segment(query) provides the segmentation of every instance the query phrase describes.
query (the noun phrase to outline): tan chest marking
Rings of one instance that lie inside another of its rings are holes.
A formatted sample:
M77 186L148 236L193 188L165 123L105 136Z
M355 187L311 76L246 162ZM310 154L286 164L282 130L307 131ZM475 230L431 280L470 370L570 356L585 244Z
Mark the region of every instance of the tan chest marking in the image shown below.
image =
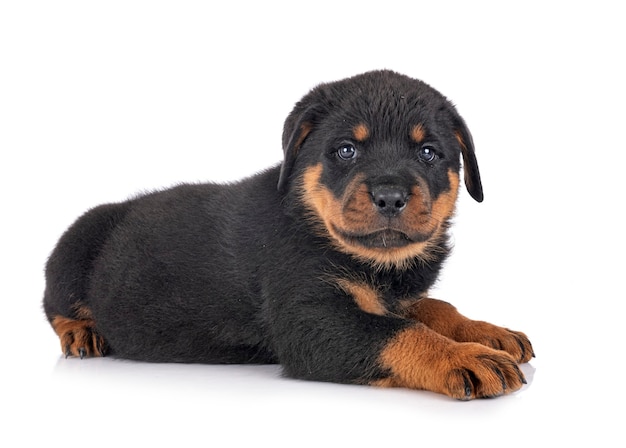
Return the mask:
M337 282L338 286L353 298L358 307L362 310L368 313L378 315L384 315L387 311L379 292L374 288L364 282L345 279L338 279Z

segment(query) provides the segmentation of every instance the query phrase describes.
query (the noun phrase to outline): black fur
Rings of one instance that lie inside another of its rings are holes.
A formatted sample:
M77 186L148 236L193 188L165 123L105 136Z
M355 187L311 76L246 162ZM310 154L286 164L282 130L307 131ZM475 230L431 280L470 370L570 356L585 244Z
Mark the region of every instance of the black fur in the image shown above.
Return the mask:
M319 183L339 199L357 174L365 177L369 185L388 185L408 191L417 181L432 201L451 189L448 172L459 173L462 150L466 165L466 182L474 199L482 200L482 189L470 133L452 105L440 94L422 82L388 71L375 71L334 83L319 85L301 100L287 119L283 133L284 163L232 185L202 184L184 185L89 210L64 234L47 262L44 310L53 327L56 318L93 321L91 331L105 341L101 354L137 360L162 362L243 363L280 363L289 376L325 381L369 383L389 376L378 357L388 341L414 321L400 317L403 301L422 297L433 284L448 253L446 234L448 216L443 217L442 234L424 236L431 244L424 252L395 264L372 261L343 249L325 231L323 221L303 198L307 193L303 175L316 166L323 168ZM338 278L360 281L376 290L387 313L370 313L336 283ZM409 140L410 125L423 124L426 142L437 151L437 159L429 164L416 155L423 144ZM359 160L338 160L337 148L348 142L357 145ZM363 248L384 252L386 241L364 235ZM360 123L366 123L369 134L365 142L355 142L351 130ZM84 354L75 347L76 335L70 335L62 349L69 355ZM405 244L396 232L393 244Z

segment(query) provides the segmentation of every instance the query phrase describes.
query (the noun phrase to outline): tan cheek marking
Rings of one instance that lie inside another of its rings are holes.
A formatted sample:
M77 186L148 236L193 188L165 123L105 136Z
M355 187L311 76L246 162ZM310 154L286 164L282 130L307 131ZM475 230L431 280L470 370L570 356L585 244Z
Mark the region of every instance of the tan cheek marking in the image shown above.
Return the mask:
M320 179L323 167L320 163L316 165L306 169L302 177L303 201L308 208L312 211L314 215L323 225L326 236L330 236L331 240L339 250L349 253L366 260L376 259L377 251L350 245L346 243L340 235L334 230L335 226L344 227L344 218L342 212L342 205L327 188L320 184ZM348 213L349 220L357 219L358 210L355 209ZM361 204L352 206L357 208L361 207Z
M448 172L448 177L450 186L449 190L443 193L434 201L431 213L433 218L439 223L441 223L452 216L454 212L458 195L459 183L459 175L450 169Z
M368 138L370 133L369 128L365 125L366 124L360 123L353 128L353 135L355 139L359 142L363 142L364 141Z
M350 184L346 189L346 194L344 195L347 199L343 205L343 215L341 219L341 228L350 228L354 231L361 229L365 230L373 225L378 216L373 206L372 198L367 187L363 182L363 175L358 175Z
M458 175L451 170L448 170L449 190L441 194L431 205L427 188L418 186L413 187L411 199L408 204L405 215L410 221L410 225L417 230L423 233L436 232L437 228L449 218L453 215L458 194L459 179Z
M339 217L341 214L341 206L329 190L319 183L323 169L321 163L306 169L302 178L303 196L303 200L310 210L314 212L317 217L323 222L327 230L330 229L331 216Z
M410 135L413 141L417 143L421 143L425 138L426 135L425 130L422 124L418 124L412 128Z
M430 195L426 186L416 185L412 187L410 199L407 204L406 210L404 212L404 218L409 220L409 226L419 228L428 226L429 222L431 205L430 202Z
M383 315L386 313L386 309L377 291L373 288L365 283L357 282L345 279L340 279L336 281L340 288L353 297L354 300L361 310L371 314L379 315Z
M335 233L334 228L352 228L365 227L368 220L368 209L372 209L368 203L368 196L361 191L362 178L358 176L347 186L347 196L359 198L347 204L345 211L341 200L337 199L329 189L320 183L321 174L323 169L321 163L307 169L303 176L303 198L305 203L323 223L327 232L341 244L341 237ZM355 194L348 193L353 190Z

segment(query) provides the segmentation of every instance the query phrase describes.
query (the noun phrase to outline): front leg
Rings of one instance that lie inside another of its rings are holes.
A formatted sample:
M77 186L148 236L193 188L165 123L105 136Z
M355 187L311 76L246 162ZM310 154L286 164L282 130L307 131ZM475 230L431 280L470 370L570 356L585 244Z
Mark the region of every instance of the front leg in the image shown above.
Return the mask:
M515 360L506 352L475 343L459 343L434 331L423 324L386 313L381 309L367 311L363 309L364 297L354 297L363 294L363 288L329 288L325 291L308 291L301 285L298 297L273 301L272 311L273 331L273 348L287 375L302 379L428 390L464 400L502 395L520 389L525 382L524 377ZM371 289L367 303L375 299L375 291Z
M485 322L469 319L458 312L455 307L446 302L428 298L422 298L411 304L406 309L406 316L424 324L436 332L458 342L475 342L498 350L502 350L508 353L519 363L528 362L534 355L532 346L527 336L521 332L514 331Z

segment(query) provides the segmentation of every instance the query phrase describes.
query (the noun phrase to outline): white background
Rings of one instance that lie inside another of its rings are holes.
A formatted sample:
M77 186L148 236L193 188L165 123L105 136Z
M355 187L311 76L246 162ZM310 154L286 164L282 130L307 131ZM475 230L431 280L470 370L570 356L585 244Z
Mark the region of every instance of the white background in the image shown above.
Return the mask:
M412 446L417 444L488 446L624 446L624 262L624 200L625 124L624 13L618 2L591 1L461 2L436 1L333 2L42 1L4 1L0 7L0 189L2 210L0 240L1 357L0 442L1 446L114 446ZM62 232L88 207L185 181L234 180L280 162L282 122L295 102L314 85L377 68L390 68L424 80L452 99L472 130L484 184L485 203L477 204L463 192L453 230L455 250L433 295L452 302L466 315L527 332L538 357L523 367L530 383L512 396L464 403L426 392L301 382L282 378L276 366L151 365L110 359L80 360L62 358L57 340L41 312L44 262Z

